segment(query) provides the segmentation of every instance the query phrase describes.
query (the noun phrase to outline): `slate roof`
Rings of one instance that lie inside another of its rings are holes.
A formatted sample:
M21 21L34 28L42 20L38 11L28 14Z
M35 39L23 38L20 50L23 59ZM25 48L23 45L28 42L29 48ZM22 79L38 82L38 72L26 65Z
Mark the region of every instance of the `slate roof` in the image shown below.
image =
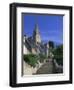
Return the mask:
M46 51L46 48L44 44L40 43L37 44L37 46L34 42L33 37L28 37L25 41L25 45L27 49L31 52L31 50L33 47L38 54L37 50L38 51L42 54L43 52L43 55Z

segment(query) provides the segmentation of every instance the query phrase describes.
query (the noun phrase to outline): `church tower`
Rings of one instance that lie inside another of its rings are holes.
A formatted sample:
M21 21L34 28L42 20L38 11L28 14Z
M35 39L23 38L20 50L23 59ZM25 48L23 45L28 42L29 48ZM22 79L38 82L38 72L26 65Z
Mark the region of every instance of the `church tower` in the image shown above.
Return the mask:
M35 44L41 43L41 39L39 31L38 24L36 24L35 27L33 34L33 37Z

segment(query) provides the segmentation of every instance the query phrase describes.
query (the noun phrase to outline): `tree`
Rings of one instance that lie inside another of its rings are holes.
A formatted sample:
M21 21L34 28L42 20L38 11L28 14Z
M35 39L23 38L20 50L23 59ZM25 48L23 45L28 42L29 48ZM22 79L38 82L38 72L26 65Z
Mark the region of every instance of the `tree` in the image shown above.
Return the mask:
M53 51L54 57L58 63L59 64L63 65L63 45L60 45L56 47Z
M29 55L24 55L24 61L33 67L35 67L38 62L38 56L33 54L27 54Z
M54 42L53 41L49 41L49 46L50 48L54 48Z
M45 62L43 61L47 59L47 56L42 54L39 54L39 62L42 62L40 63Z

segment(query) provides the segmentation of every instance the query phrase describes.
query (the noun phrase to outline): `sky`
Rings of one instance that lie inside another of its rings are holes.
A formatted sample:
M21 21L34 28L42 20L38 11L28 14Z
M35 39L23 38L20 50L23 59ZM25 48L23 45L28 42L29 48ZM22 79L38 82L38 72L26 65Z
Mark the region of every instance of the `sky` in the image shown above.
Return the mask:
M38 24L39 32L40 32L41 40L45 42L52 41L59 44L63 44L63 16L61 15L41 15L37 14L39 15L35 14L23 14L23 35L27 35L28 37L33 35L33 32L36 24Z

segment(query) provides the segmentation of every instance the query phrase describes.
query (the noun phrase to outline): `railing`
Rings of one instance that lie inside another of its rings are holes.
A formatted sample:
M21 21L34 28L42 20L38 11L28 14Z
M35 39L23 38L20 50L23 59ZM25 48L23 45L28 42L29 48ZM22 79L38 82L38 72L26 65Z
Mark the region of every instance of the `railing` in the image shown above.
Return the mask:
M63 73L63 66L59 65L55 59L54 58L53 62L55 70L55 72L59 73Z

